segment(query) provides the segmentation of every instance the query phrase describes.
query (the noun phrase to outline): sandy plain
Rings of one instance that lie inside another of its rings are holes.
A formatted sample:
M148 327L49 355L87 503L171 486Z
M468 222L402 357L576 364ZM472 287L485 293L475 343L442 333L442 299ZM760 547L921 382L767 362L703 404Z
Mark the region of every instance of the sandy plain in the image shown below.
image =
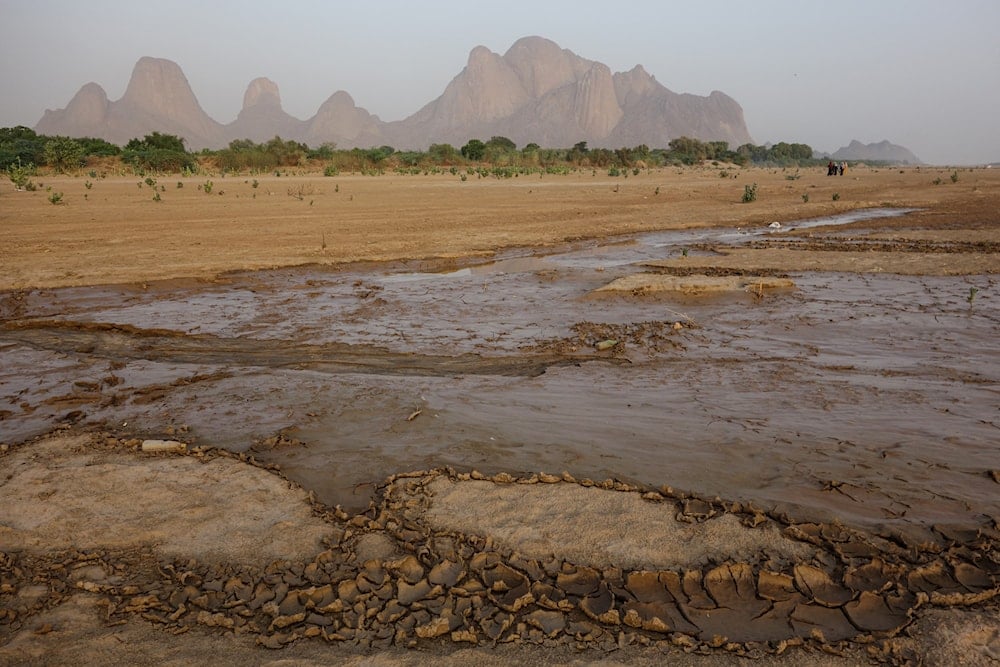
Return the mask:
M283 435L243 453L217 449L206 432L89 423L63 408L36 437L11 439L0 434L0 499L0 659L20 664L146 663L365 664L508 664L528 661L555 664L995 664L1000 658L1000 552L992 500L965 522L892 533L833 519L824 522L710 491L643 485L550 471L479 474L471 463L391 476L378 484L367 509L346 511L322 502L291 466L276 465L273 450L302 445ZM541 257L590 238L621 242L642 233L719 227L749 229L869 208L913 208L908 215L758 238L736 248L711 243L638 264L622 298L642 299L662 288L664 277L744 277L733 285L753 291L753 276L847 273L990 278L1000 272L1000 171L862 167L838 178L808 170L706 168L661 170L614 180L601 173L461 181L453 175L157 177L152 187L137 177L41 177L43 189L29 194L0 185L1 351L6 356L50 349L24 332L67 329L44 303L71 288L126 284L137 290L182 290L225 281L234 273L294 266L369 266L415 259L437 271L460 269L519 248ZM143 454L143 436L184 439L191 447L183 454ZM985 490L1000 482L1000 455L993 449L974 472ZM120 348L89 339L55 351L68 359ZM8 395L0 424L14 432L22 393ZM757 182L758 201L741 204L743 187ZM150 331L138 335L138 347L162 344ZM933 498L911 510L933 518ZM995 296L978 294L990 321ZM49 188L64 195L61 205L48 202ZM616 343L608 356L630 364ZM415 409L405 421L430 419ZM566 342L545 348L563 355Z

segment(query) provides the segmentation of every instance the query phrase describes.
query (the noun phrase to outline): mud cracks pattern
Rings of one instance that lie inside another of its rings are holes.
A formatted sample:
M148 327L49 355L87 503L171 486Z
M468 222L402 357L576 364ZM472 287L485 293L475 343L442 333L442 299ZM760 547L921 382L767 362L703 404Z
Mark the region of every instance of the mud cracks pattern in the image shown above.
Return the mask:
M571 646L583 650L612 651L627 645L665 645L703 654L721 650L748 657L782 653L790 647L809 643L830 650L850 644L865 645L871 659L904 663L909 657L890 641L928 608L994 605L1000 583L996 528L941 536L941 542L923 545L905 544L830 524L797 523L743 504L690 496L668 489L642 489L615 481L578 480L568 475L492 476L443 469L397 476L385 481L367 512L353 516L315 503L313 510L336 527L324 550L308 562L276 561L264 567L159 558L148 550L45 553L12 552L0 554L0 644L32 623L32 617L82 590L101 597L109 625L136 615L177 635L195 628L255 637L259 646L274 649L299 641L342 642L364 647L516 643ZM762 553L750 559L685 568L651 570L593 566L554 557L537 559L518 554L489 537L436 529L424 521L436 480L462 483L479 480L501 485L583 485L614 493L636 494L682 521L698 525L727 516L738 518L748 531L776 525L785 537L808 544L814 557L797 563ZM207 447L188 454L203 459L238 456Z

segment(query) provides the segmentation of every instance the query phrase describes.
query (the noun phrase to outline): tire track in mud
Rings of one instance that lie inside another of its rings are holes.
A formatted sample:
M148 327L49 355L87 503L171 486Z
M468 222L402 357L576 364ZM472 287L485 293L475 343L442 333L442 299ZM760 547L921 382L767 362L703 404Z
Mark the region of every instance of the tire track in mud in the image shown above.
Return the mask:
M223 338L209 334L191 334L165 329L149 329L117 324L45 320L6 322L0 330L0 341L23 344L39 349L67 353L85 354L110 359L137 359L184 364L203 364L307 369L323 372L410 376L486 375L520 377L537 377L553 366L576 365L586 361L625 362L611 357L553 354L526 354L508 357L484 357L470 353L453 355L396 352L373 346L338 343L312 344L287 341L246 338Z

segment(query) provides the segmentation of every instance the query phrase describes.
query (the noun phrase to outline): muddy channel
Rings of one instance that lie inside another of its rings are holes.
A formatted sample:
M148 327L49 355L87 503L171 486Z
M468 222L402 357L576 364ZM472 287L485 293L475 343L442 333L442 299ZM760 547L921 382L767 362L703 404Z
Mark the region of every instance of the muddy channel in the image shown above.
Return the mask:
M871 224L906 211L876 210L768 229L673 231L538 250L510 251L487 263L431 262L296 268L226 275L215 280L24 291L0 295L0 442L18 443L66 424L140 437L169 437L253 454L328 503L354 512L367 506L378 483L396 472L444 467L493 473L569 472L578 478L609 479L747 502L806 521L836 521L920 541L934 531L974 530L1000 517L1000 335L1000 306L995 275L933 276L813 271L787 274L795 287L756 292L749 288L706 297L664 292L596 294L595 289L642 270L646 261L709 255L720 247L780 239L802 242L802 230Z

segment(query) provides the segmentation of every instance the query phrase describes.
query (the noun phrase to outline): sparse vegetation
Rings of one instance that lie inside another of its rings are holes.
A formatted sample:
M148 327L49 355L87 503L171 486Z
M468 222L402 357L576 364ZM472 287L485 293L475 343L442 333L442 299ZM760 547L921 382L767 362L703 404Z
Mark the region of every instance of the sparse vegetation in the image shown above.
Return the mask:
M959 176L957 171L953 171L953 172L950 177L951 182L953 183L957 183L959 179Z
M809 193L804 193L801 195L803 202L804 203L808 203L810 199L810 197Z
M51 204L56 205L63 203L63 193L59 192L51 192L49 196L48 195L48 200Z
M316 192L314 187L309 184L302 184L295 187L287 187L287 194L292 197L301 201L304 200L306 196L314 195Z
M839 193L833 193L832 196L832 201L839 201L841 196L840 195Z
M16 190L20 190L25 189L30 182L30 178L35 172L35 166L31 163L22 164L19 156L15 163L8 165L6 169L8 176L14 185Z
M744 191L742 198L742 203L749 203L757 200L758 186L755 181L752 185L746 185Z
M652 148L646 145L616 148L590 148L584 140L568 148L544 148L532 142L519 149L511 139L497 135L488 139L470 138L460 149L445 143L431 145L426 151L398 151L392 146L340 149L330 142L313 149L303 143L276 137L261 144L249 139L234 140L223 150L202 150L195 154L185 149L183 137L155 132L129 141L122 149L101 139L40 136L27 127L0 128L0 169L19 164L33 164L57 171L76 169L96 157L117 159L139 177L176 172L188 177L199 174L272 174L276 177L292 175L291 169L318 171L329 177L349 173L378 176L392 170L401 175L465 174L469 177L516 178L527 175L567 174L582 170L605 171L612 177L638 176L648 169L705 163L718 169L719 178L739 178L739 167L751 164L793 169L784 178L796 181L801 175L797 168L820 165L827 161L812 158L812 148L805 144L779 142L770 146L742 145L732 150L726 141L703 141L689 137L672 138L666 147ZM98 170L89 168L90 179L98 178ZM123 176L122 167L111 169Z
M207 194L211 194L213 187L213 182L210 180L206 180L206 182L200 186L203 191Z

